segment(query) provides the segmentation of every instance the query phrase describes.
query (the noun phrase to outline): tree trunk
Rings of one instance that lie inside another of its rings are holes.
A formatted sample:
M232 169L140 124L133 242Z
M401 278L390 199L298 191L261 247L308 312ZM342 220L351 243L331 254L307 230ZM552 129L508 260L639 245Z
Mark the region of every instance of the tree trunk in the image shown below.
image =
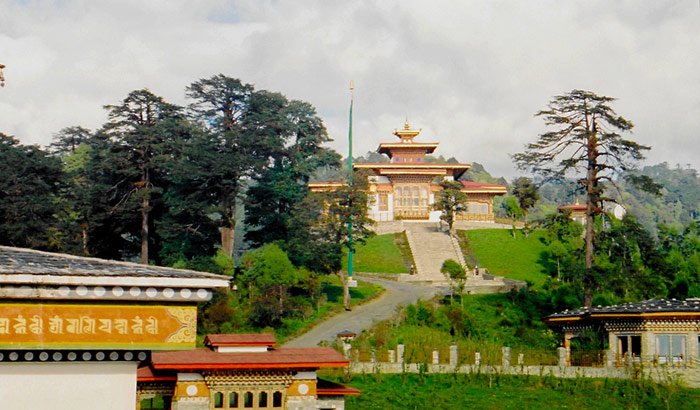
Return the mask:
M343 306L346 310L350 310L350 298L348 282L348 278L345 272L341 270L339 273L339 277L340 277L343 288Z
M226 227L220 227L221 241L221 248L225 255L232 258L234 249L234 242L235 226L228 226Z
M141 207L141 215L142 219L141 228L141 254L140 263L146 265L148 264L149 256L149 230L148 226L149 222L149 207L150 203L149 198L147 192L142 200Z
M82 246L83 256L89 256L88 243L88 224L84 222L81 226Z
M592 288L594 284L592 271L593 265L594 243L594 216L596 212L597 200L598 196L596 190L597 166L598 146L596 125L594 120L589 121L589 114L586 112L586 128L588 129L587 146L587 177L586 182L587 204L586 217L585 240L585 273L586 277L583 282L584 284L584 307L590 307L592 303Z

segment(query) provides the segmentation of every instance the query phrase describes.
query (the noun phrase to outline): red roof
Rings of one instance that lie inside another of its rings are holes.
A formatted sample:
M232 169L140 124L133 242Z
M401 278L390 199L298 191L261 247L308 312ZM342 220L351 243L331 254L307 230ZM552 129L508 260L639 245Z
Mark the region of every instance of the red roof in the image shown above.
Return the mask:
M317 395L320 396L358 395L362 394L360 390L337 383L321 379L317 379Z
M207 346L219 347L217 346L273 346L276 342L275 338L273 334L210 334L205 337L204 344Z
M341 354L330 348L315 347L313 348L283 348L275 349L264 352L218 352L205 348L187 351L160 352L152 354L151 362L154 369L158 371L163 370L194 371L202 370L253 369L308 369L326 367L343 367L348 365L349 361Z
M147 365L137 368L137 379L139 382L170 381L177 381L176 373L162 372L164 373L155 374L153 370L150 366Z

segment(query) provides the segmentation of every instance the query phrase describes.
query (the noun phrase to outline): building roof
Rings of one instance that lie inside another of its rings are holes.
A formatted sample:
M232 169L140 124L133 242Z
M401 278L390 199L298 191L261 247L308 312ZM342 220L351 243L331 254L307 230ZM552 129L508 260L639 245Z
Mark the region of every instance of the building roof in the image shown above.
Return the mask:
M266 334L211 334L206 336L203 343L207 346L217 347L222 346L273 346L276 342L274 335L265 333Z
M316 391L318 396L333 396L360 395L361 391L357 389L333 382L322 379L318 379Z
M579 204L578 202L574 204L572 204L559 206L557 209L560 211L566 210L577 211L581 212L587 210L587 205L585 204Z
M440 143L434 142L425 143L405 142L399 142L395 143L380 143L380 144L377 150L378 153L385 154L391 158L392 158L393 154L392 150L398 149L401 150L407 150L416 151L427 154L431 154L435 151L439 144Z
M551 324L592 319L629 318L650 318L675 316L687 318L689 316L700 318L700 298L690 298L685 300L667 299L653 299L640 302L634 302L611 306L599 306L585 307L556 313L547 317L546 321Z
M428 163L407 162L403 163L357 163L353 165L356 168L373 169L379 175L425 175L438 176L453 175L456 180L470 168L470 164L440 163Z
M211 370L256 369L313 369L325 367L343 367L348 365L349 361L341 354L330 348L316 347L312 348L282 348L269 350L265 352L218 352L205 348L187 351L173 352L163 352L153 353L151 359L153 368L157 371L164 370L190 371Z
M485 193L506 194L507 192L505 185L483 183L471 181L459 181L462 185L461 191L469 193Z
M0 297L11 298L15 297L45 299L108 299L189 300L207 300L212 296L209 289L228 287L230 278L226 276L183 269L178 269L64 254L39 251L30 249L0 246Z
M177 381L177 376L175 372L154 372L152 368L148 365L143 365L137 369L137 380L140 382L152 382L173 381Z

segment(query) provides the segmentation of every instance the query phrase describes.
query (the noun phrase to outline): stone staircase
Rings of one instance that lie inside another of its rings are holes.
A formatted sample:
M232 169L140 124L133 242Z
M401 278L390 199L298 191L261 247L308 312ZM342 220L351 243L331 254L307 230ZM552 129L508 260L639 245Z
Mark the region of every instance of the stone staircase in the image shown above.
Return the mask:
M464 266L464 260L458 244L448 233L438 230L438 223L421 223L419 222L409 223L404 222L409 245L413 254L415 266L415 274L410 277L410 280L415 281L445 282L445 277L440 271L442 265L445 260L452 259L458 262Z
M411 281L430 282L437 285L448 286L448 282L440 270L445 260L452 259L464 266L466 266L459 244L456 238L440 230L437 223L404 222L403 226L414 258L414 265L415 274L403 276L402 281ZM488 293L507 292L513 288L520 288L526 285L523 282L508 280L501 277L490 275L484 272L477 274L473 271L468 271L467 282L464 291L472 294L481 293Z

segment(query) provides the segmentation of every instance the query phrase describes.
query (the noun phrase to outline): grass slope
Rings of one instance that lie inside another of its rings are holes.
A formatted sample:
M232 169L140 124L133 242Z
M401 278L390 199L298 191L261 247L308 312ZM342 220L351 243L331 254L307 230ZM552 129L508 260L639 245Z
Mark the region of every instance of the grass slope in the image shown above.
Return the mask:
M395 234L391 234L379 235L369 238L365 244L357 247L353 259L353 267L354 271L359 272L387 273L408 273L408 272L401 253L395 242ZM347 271L347 254L343 261L343 269Z
M303 333L317 324L340 312L344 311L342 296L343 294L343 289L339 278L334 275L326 275L321 277L322 292L325 296L308 318L288 318L284 319L281 327L269 330L274 331L278 343L282 343ZM381 286L359 280L358 287L349 289L351 298L351 308L368 302L380 295L384 290Z
M485 229L481 230L473 230L459 231L459 235L464 235L468 239L471 250L476 257L480 267L487 268L490 274L531 282L537 287L541 287L548 277L539 260L546 247L541 241L545 231L535 230L526 238L521 231L517 231L514 239L510 230L502 229Z
M420 374L402 374L398 375L368 375L354 376L348 384L363 391L360 396L346 398L346 409L488 409L619 409L656 408L695 409L700 401L700 390L682 388L676 385L666 386L646 381L629 380L573 379L559 379L551 377L536 377L476 374L471 375L451 374L434 375Z

